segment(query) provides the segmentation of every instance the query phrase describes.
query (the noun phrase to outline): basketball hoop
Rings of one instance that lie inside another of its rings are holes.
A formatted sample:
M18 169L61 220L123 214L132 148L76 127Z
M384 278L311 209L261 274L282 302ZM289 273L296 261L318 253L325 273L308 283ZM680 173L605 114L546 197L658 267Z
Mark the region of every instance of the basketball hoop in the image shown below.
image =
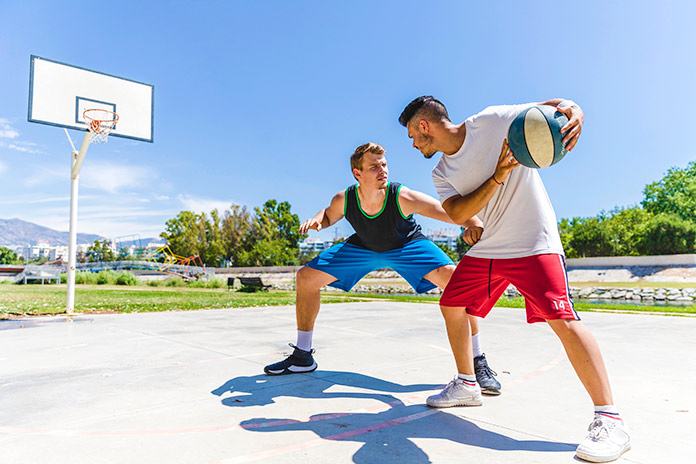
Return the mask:
M86 123L91 134L90 142L102 143L106 143L108 136L115 126L119 119L119 116L115 113L107 110L99 109L88 109L83 112L83 116Z

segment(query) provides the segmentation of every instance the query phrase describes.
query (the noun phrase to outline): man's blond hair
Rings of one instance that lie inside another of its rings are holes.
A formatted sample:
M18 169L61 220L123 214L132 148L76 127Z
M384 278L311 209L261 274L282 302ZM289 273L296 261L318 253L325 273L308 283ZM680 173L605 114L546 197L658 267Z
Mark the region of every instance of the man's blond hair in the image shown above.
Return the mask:
M362 170L363 159L364 153L371 153L379 155L382 155L386 152L385 148L378 144L370 142L359 146L355 150L350 159L351 165L351 170L354 169Z

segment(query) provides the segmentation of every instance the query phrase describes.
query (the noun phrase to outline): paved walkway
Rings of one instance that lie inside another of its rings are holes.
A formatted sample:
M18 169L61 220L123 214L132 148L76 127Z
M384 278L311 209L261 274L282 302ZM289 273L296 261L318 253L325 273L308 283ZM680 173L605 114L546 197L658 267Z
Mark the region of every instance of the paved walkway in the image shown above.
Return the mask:
M319 370L311 374L271 377L262 374L263 365L280 359L290 349L283 343L294 340L294 308L284 307L136 314L81 316L70 323L61 318L0 322L0 463L278 463L575 463L574 449L592 418L591 404L550 329L545 324L526 325L522 310L497 308L482 325L482 341L491 364L503 384L503 395L487 398L483 407L436 410L423 405L425 398L451 379L455 370L437 305L378 302L325 305L320 315L315 338ZM696 421L696 318L600 313L580 313L604 351L618 405L632 430L633 448L619 462L673 464L694 462Z

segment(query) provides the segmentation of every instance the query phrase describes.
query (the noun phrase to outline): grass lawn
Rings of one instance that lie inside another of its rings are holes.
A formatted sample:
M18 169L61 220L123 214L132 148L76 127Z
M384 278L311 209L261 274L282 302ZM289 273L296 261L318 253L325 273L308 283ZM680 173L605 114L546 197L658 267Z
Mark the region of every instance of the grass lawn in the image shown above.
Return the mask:
M205 289L173 287L135 287L95 285L77 285L75 295L75 313L106 312L135 312L188 310L241 307L290 305L295 303L295 292L274 291L247 293L222 289ZM0 290L0 319L30 315L45 315L64 314L66 302L66 285L1 285ZM328 294L321 297L324 303L358 301L361 299L350 296Z
M78 285L76 289L75 304L76 313L135 312L189 310L242 307L291 305L296 301L294 292L273 290L266 292L247 293L222 289L208 289L200 288L87 285ZM11 285L0 285L0 319L27 316L65 314L66 285ZM577 311L606 311L646 312L679 315L696 314L696 306L646 306L584 302L574 302ZM359 294L324 292L322 296L322 303L350 302L381 300L438 304L439 296L418 296L378 294ZM496 306L524 308L524 300L521 298L501 298Z

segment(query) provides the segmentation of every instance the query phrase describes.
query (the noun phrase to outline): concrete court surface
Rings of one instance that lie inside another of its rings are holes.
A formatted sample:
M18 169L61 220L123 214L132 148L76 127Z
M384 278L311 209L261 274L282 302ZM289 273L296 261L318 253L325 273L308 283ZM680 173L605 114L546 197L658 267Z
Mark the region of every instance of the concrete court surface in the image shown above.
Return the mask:
M423 401L451 379L455 370L438 306L425 303L368 302L324 305L315 332L317 372L269 378L261 373L264 365L281 359L295 337L293 307L278 307L113 315L83 315L67 323L64 317L0 322L0 368L0 463L332 463L578 463L573 452L592 418L591 404L551 330L544 324L527 325L521 309L496 308L481 325L484 349L505 390L500 397L487 397L483 407L437 410L426 406ZM696 318L584 312L581 316L597 338L604 353L618 407L632 430L633 447L618 463L692 463L696 454L696 356Z

